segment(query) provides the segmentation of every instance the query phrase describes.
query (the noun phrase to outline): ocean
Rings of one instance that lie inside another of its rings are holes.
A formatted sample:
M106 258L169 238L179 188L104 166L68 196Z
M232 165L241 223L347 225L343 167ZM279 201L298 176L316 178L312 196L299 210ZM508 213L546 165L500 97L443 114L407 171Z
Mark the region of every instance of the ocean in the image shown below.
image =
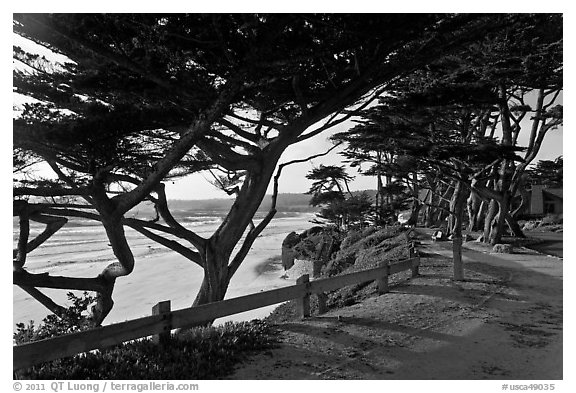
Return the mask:
M174 252L126 227L126 236L136 259L134 271L128 276L119 278L116 283L113 296L115 306L103 324L114 323L150 315L152 307L160 301L170 300L173 311L191 306L203 277L202 269L192 262ZM48 272L52 275L79 277L96 277L106 265L115 260L104 231L99 223L89 220L71 219L66 225L41 246L28 255L25 268L32 273ZM300 232L312 226L310 220L315 216L311 213L289 212L279 212L255 242L244 262L232 279L226 298L230 298L295 284L293 279L283 277L283 270L280 263L281 243L285 236L292 231ZM180 223L203 237L209 237L225 217L223 211L213 210L192 211L182 210L173 213ZM13 286L13 323L34 321L38 324L50 311L17 286ZM266 316L276 306L271 306L217 320L216 324L231 320L248 320ZM66 290L40 289L59 304L66 305ZM31 222L31 238L43 230L43 226ZM13 245L17 242L18 226L16 218L13 223ZM265 213L258 213L255 218L256 225Z

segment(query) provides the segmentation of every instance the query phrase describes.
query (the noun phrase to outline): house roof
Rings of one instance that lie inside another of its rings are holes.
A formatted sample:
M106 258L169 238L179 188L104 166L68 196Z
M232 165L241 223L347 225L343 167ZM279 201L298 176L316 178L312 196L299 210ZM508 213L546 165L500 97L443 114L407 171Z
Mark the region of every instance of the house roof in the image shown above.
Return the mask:
M554 196L558 198L563 199L563 189L561 188L546 188L548 189L543 189L542 191L552 196Z

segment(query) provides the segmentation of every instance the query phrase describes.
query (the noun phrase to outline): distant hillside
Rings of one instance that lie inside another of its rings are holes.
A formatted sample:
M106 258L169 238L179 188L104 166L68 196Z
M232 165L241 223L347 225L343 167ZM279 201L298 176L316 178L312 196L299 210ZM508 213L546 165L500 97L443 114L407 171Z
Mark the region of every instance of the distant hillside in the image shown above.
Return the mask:
M188 210L223 211L227 211L231 206L233 202L233 199L208 199L206 200L170 200L169 203L170 208L175 211ZM277 211L291 212L295 211L306 212L312 212L317 209L309 205L310 195L291 193L283 193L278 195L277 204ZM271 198L268 194L264 199L259 209L262 210L267 210L270 208Z
M233 203L233 199L209 199L207 200L170 200L169 204L172 210L196 210L217 211L228 210ZM313 212L319 209L309 205L310 195L298 193L279 193L277 200L277 210L280 212ZM267 194L258 210L265 211L269 210L271 202L271 196ZM364 191L354 191L351 193L356 194L366 192L370 197L374 197L376 190L366 190Z
M218 199L192 200L168 200L171 211L175 214L182 212L199 211L227 212L230 208L234 200L233 198L227 199L222 198ZM282 193L278 195L277 204L277 212L314 212L319 209L309 205L311 196L306 194L292 193ZM136 207L132 213L140 212L138 214L153 214L153 209L151 204ZM271 198L268 194L264 199L259 209L262 212L270 210ZM364 191L354 191L353 194L364 192L368 193L372 198L375 194L375 190L368 190Z
M311 198L311 195L304 194L288 193L282 193L278 194L277 203L276 209L281 212L283 211L288 212L293 211L308 212L312 212L317 210L317 208L310 206L309 202ZM259 209L262 210L269 210L271 203L271 198L268 194L264 199Z

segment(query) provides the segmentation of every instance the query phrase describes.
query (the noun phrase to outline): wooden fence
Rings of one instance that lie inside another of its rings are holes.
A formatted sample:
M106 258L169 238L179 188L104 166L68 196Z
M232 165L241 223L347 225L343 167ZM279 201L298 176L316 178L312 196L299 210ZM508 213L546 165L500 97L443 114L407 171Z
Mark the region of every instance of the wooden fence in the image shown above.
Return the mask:
M70 356L89 351L108 347L132 340L150 336L160 341L170 335L171 329L184 328L204 324L218 318L296 299L302 317L310 317L310 295L314 294L318 296L320 314L326 311L326 292L334 290L350 285L373 281L378 282L378 290L380 294L388 292L388 277L401 271L412 270L412 277L417 276L420 258L418 256L390 265L384 262L377 268L311 281L307 275L300 277L295 285L198 306L174 311L170 311L170 301L162 302L153 307L151 316L100 327L90 330L19 345L13 347L13 369L15 370L28 367L40 363ZM413 256L413 247L409 253Z

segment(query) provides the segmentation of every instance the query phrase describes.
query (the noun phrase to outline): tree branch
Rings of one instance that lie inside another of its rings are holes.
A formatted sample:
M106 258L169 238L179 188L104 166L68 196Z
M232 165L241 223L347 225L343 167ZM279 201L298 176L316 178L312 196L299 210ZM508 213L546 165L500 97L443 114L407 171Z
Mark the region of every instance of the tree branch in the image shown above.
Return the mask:
M180 139L172 145L163 158L156 163L153 171L135 188L126 194L113 197L118 202L116 215L122 215L143 200L149 193L153 191L169 172L204 135L210 132L213 123L225 113L235 96L241 87L241 81L232 78L223 89L219 97L207 111L201 116L190 126L188 131L182 135Z
M89 190L86 188L81 189L79 188L74 189L70 189L51 187L17 187L13 189L13 196L40 196L44 197L67 196L76 196L89 195Z
M84 290L89 291L106 292L108 287L104 279L100 276L93 278L80 278L57 276L51 276L47 273L34 274L23 270L13 271L13 281L14 285L60 289Z
M183 246L177 242L158 235L146 229L145 229L143 225L138 225L134 222L130 222L129 226L133 229L152 240L180 254L186 258L198 264L199 266L204 267L204 265L201 260L199 253L191 250Z
M258 162L254 158L249 155L245 155L237 153L230 149L215 141L207 139L198 141L197 145L215 164L229 171L252 170L256 170L258 166Z
M19 285L19 287L29 294L40 303L46 307L50 311L56 315L60 317L63 315L66 310L67 309L57 304L49 297L36 288L29 286L23 285Z
M226 135L222 133L214 133L210 135L216 139L218 139L223 142L231 146L236 147L242 147L245 151L250 153L255 151L258 147L257 144L251 144L237 139L231 136ZM231 150L234 154L238 154L232 150Z
M59 179L65 182L70 187L75 190L79 190L79 188L73 180L68 176L59 168L55 161L51 160L52 159L47 159L46 161L52 169L57 175ZM87 190L86 194L80 194L84 200L88 203L94 205L94 201L90 194L90 190Z
M169 209L164 184L160 183L156 189L158 197L154 202L158 212L165 222L169 226L179 233L177 236L187 240L200 251L204 249L206 240L192 231L183 226L174 218Z
M136 226L148 228L164 232L177 237L188 241L192 243L192 245L202 247L206 240L191 231L190 231L185 228L181 230L177 227L174 228L166 226L153 222L141 220L133 218L123 218L120 223L131 227ZM102 218L98 214L66 208L62 208L46 207L42 206L42 211L51 214L58 216L63 216L84 218L102 222Z
M265 119L262 115L260 119L261 120L255 120L241 116L233 112L230 112L226 114L226 115L237 119L243 121L251 123L257 125L262 126L266 126L271 128L276 129L282 128L282 124L275 123L272 121ZM224 119L227 123L228 121Z
M57 27L44 22L39 17L35 17L27 14L28 22L34 24L41 31L50 31L59 36L71 42L81 46L92 53L113 63L119 66L127 69L154 83L170 92L175 93L181 96L189 98L193 96L187 91L177 84L172 83L159 77L156 73L151 73L127 57L119 55L109 50L102 46L95 45L83 37L79 37L63 30L61 27Z
M240 249L234 257L229 265L229 277L231 278L243 261L256 239L271 221L274 217L276 213L277 200L279 189L279 180L283 169L287 166L304 162L327 155L339 146L343 142L339 142L326 151L325 152L313 155L306 158L292 160L278 165L277 171L274 177L273 190L271 198L271 206L268 213L260 223L249 231Z
M545 110L547 110L550 106L554 104L557 98L562 91L562 89L558 89L554 91L554 95L550 101L545 105L543 105L542 109ZM549 92L543 95L547 96L553 92Z
M257 143L258 139L258 137L256 134L252 134L246 131L239 126L223 118L217 120L217 124L218 123L226 127L242 138L254 143Z
M343 111L339 111L335 113L327 120L325 124L317 129L312 131L307 134L299 136L297 142L303 141L315 136L328 129L340 124L345 121L358 114L369 105L382 94L385 90L385 88L382 88L372 93L370 98L366 100L363 104L353 110L346 112L345 116L344 116L337 120L333 120Z
M34 221L46 224L44 231L37 235L34 239L27 243L26 248L26 253L30 253L42 244L47 240L66 224L69 221L63 217L56 217L45 215L35 212L30 215L30 219Z
M27 247L30 230L29 223L29 215L28 206L26 202L25 207L19 211L19 235L18 240L17 247L14 251L13 256L13 265L17 268L22 268L25 263L28 251L28 247Z

